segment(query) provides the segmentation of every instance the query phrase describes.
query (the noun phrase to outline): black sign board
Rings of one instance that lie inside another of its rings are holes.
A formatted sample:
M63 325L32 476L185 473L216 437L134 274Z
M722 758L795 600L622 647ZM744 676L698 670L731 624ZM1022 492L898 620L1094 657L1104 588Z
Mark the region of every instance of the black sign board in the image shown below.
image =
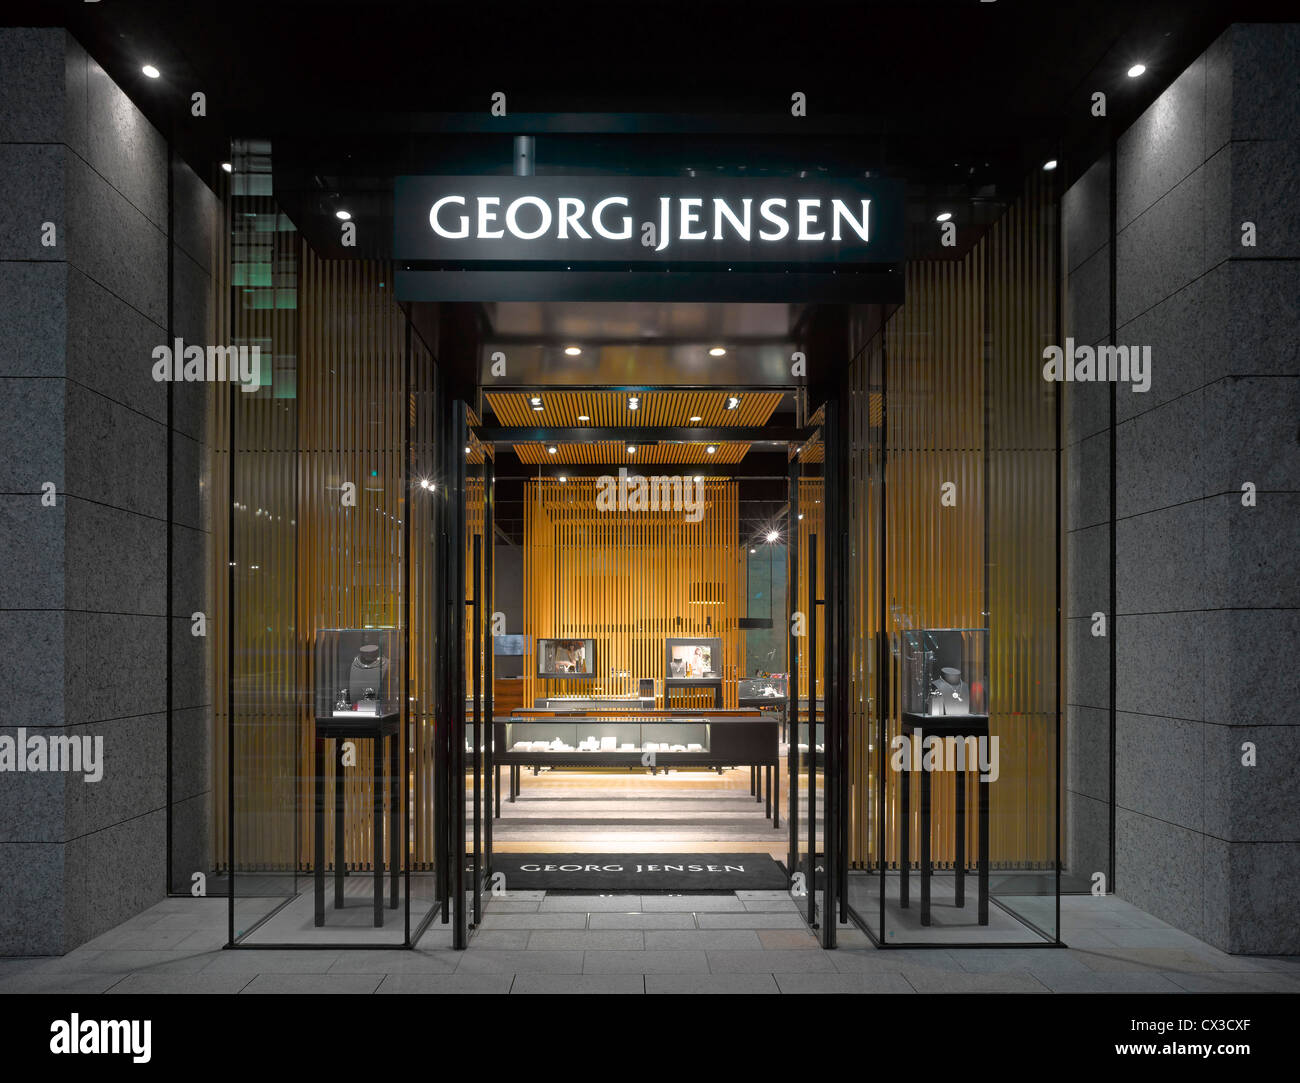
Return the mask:
M885 179L857 180L793 179L561 177L551 176L401 176L395 181L394 254L396 259L466 265L487 262L622 263L653 267L658 264L859 264L903 261L903 195L901 182Z

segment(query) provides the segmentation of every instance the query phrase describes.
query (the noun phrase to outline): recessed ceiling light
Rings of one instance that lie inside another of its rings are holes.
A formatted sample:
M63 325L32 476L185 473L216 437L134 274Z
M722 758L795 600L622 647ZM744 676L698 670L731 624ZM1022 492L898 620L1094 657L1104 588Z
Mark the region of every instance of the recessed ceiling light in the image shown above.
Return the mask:
M711 455L716 452L716 446L710 445L706 448L706 452Z
M936 217L936 222L946 222L952 218L952 214L949 212L943 212Z
M567 476L560 475L558 479L561 483L563 483L567 482Z
M778 532L772 531L767 534L767 540L769 543L778 540L779 536Z
M702 420L701 415L694 415L689 418L689 422L698 422Z
M1141 76L1146 70L1146 66L1140 62L1130 67L1127 72L1128 77L1133 78Z
M801 512L798 516L798 519L801 520L805 517L804 516Z
M467 445L465 448L465 453L468 454L471 452L471 448Z
M715 346L708 351L710 356L719 357L726 355L726 349L719 346Z
M578 416L577 420L585 422L590 420L589 416L584 414Z
M695 475L693 480L697 483L704 481L703 476L699 475Z
M739 407L739 396L729 396L726 406L726 410L733 410Z
M630 396L627 402L628 409L634 411L639 408L639 397L635 396Z
M352 216L348 210L340 209L335 212L337 218L344 221L350 220Z
M578 356L582 352L580 347L571 345L565 348L564 353L569 356Z
M221 165L222 170L228 173L231 173L233 169L231 162L222 162Z
M752 548L748 551L752 554L756 554L756 548Z
M547 448L548 453L553 455L557 453L557 447L553 445Z
M627 448L627 452L630 454L635 454L637 449L635 446L629 445Z
M1052 171L1056 169L1058 165L1057 159L1052 159L1045 162L1042 167L1044 171Z
M144 64L141 70L146 77L153 79L159 78L161 73L153 64Z

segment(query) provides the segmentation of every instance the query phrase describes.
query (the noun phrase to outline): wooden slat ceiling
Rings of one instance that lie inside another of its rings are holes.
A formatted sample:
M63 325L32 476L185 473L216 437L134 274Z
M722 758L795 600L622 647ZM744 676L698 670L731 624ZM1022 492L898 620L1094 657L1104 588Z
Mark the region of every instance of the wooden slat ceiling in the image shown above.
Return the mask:
M538 390L526 392L485 392L485 398L501 424L506 426L621 427L653 426L657 427L698 425L755 427L767 424L783 397L783 392L736 391L739 402L735 409L726 408L731 393L723 391L648 391L639 395L639 407L635 411L628 408L629 392ZM533 396L542 398L543 411L535 411L530 403Z
M733 464L741 462L751 445L744 443L722 443L711 445L706 444L666 443L637 446L636 454L628 454L626 442L599 442L583 444L556 444L557 452L553 455L548 452L546 443L514 444L514 453L522 464L608 464L634 466L640 464ZM715 453L710 455L706 449L710 446L716 447Z

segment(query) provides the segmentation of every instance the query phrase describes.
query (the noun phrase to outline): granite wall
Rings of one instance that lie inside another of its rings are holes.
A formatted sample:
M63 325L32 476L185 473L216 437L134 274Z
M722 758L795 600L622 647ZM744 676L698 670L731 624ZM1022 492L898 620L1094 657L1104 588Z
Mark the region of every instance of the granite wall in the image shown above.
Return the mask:
M0 773L0 954L64 953L163 897L166 885L168 706L177 735L177 798L184 808L177 848L189 863L204 862L208 700L201 641L189 635L189 613L202 608L204 511L200 503L205 388L176 389L153 380L151 350L175 336L207 342L209 269L215 226L215 197L185 167L172 168L167 142L74 39L60 29L0 29L0 190L6 194L0 224L0 393L7 411L0 433L0 543L9 564L0 582L0 733L103 737L103 778L90 784L79 773ZM169 565L172 574L173 679L168 681ZM50 482L57 495L49 507L41 498Z
M1106 869L1111 755L1115 766L1115 891L1136 905L1230 952L1300 952L1294 900L1300 887L1300 719L1280 708L1300 696L1294 655L1300 632L1300 213L1291 185L1300 171L1300 25L1235 25L1223 34L1115 143L1114 154L1084 173L1065 196L1069 333L1080 343L1118 342L1152 349L1152 384L1146 394L1107 385L1070 385L1067 400L1069 459L1069 859L1074 870ZM1096 610L1108 614L1110 638L1092 637L1087 616ZM1255 245L1242 244L1246 222L1254 224ZM1247 482L1255 488L1253 507L1242 492ZM1256 766L1242 763L1254 747Z

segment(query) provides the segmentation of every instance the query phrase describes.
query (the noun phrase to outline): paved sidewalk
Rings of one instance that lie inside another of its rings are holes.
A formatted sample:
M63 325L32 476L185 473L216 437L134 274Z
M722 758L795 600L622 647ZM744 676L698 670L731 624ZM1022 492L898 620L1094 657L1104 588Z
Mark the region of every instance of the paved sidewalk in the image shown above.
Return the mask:
M225 899L168 899L64 957L0 960L0 993L80 992L85 993L510 993L1161 992L1300 992L1300 958L1229 956L1113 897L1067 896L1062 899L1063 949L912 949L877 951L858 930L842 929L840 950L823 952L802 922L793 900L783 892L742 892L726 896L556 896L537 891L492 898L466 952L452 951L447 928L436 923L415 950L221 950L227 924Z

